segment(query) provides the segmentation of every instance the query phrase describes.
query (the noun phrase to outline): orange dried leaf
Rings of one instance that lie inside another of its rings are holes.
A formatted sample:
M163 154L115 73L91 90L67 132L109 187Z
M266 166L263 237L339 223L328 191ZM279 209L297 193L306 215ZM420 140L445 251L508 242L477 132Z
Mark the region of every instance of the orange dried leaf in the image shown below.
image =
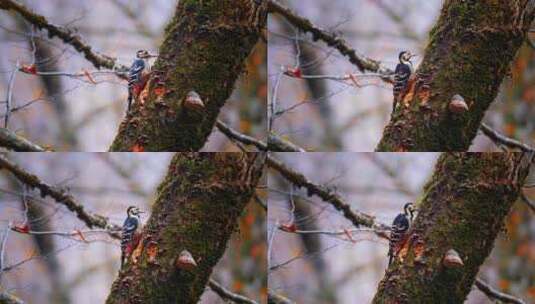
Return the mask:
M158 248L156 243L151 241L147 247L148 262L151 263L155 263L156 261L156 257L158 252Z
M92 76L90 72L85 69L82 69L82 70L84 74L88 79L91 83L96 85L97 83L93 77Z
M356 243L356 242L353 238L349 230L347 229L345 229L343 230L345 234L352 243Z
M143 152L145 151L143 146L138 143L139 144L136 144L133 146L131 151L134 152Z
M166 92L166 91L165 87L159 86L161 87L156 87L154 90L154 94L158 97L162 97Z
M78 235L82 241L86 242L84 243L88 243L88 242L85 238L82 232L78 229L74 230L73 234Z

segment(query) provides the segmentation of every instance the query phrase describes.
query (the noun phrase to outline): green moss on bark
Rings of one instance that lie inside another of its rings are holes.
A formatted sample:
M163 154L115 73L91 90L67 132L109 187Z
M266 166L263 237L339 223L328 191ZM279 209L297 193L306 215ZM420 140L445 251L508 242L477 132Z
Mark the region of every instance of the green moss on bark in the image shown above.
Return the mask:
M417 72L418 78L422 83L415 93L427 92L428 96L424 106L424 99L419 93L408 99L409 107L398 107L389 124L385 129L383 136L377 148L378 151L467 151L479 127L485 112L496 97L501 83L509 70L509 66L525 38L534 15L533 11L528 11L528 0L457 1L449 0L444 3L438 22L430 32L429 41L423 61ZM448 109L449 102L455 93L463 96L469 107L469 112L462 114L453 114Z
M265 26L266 18L265 5L260 6L252 0L220 0L208 1L191 0L178 2L175 16L168 25L165 31L164 41L159 50L159 56L155 63L149 84L148 96L142 106L138 98L132 110L122 123L110 151L132 151L134 147L148 151L196 151L202 148L212 130L220 110L232 92L235 82L244 69L244 62L258 40L261 29ZM182 101L189 91L195 91L201 96L206 108L199 112L186 109L182 106ZM159 86L165 88L165 95L158 97L156 93Z
M256 153L180 153L174 157L169 167L168 174L160 185L150 218L143 230L143 239L144 248L137 263L130 260L119 274L112 287L107 303L179 303L184 304L197 303L206 286L212 269L223 255L230 237L237 227L237 220L248 203L257 184L263 167L263 155ZM191 271L177 269L175 265L176 260L182 250L189 250L199 266ZM157 251L155 259L151 261L148 247L156 245Z
M495 238L502 229L505 218L517 198L528 171L525 153L468 153L448 154L444 153L438 160L434 175L425 187L418 215L410 232L407 255L399 256L386 272L372 303L463 303L471 288L480 267L492 249ZM464 267L453 269L445 267L442 263L445 253L451 249L457 251L464 263Z

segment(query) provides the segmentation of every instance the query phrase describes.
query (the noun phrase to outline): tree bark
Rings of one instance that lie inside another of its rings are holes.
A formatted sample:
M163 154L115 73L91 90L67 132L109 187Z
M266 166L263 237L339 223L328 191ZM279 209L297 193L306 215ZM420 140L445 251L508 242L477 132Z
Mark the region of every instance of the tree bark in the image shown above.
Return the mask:
M234 83L243 71L245 60L257 42L266 21L266 5L253 0L214 0L208 1L191 0L179 2L175 15L166 29L164 41L159 50L159 56L155 63L147 85L147 96L136 98L133 108L122 123L110 151L130 151L134 150L155 151L196 151L202 148L211 132L221 108L232 92ZM189 91L194 91L199 94L205 105L204 109L196 111L183 106L184 99Z
M237 227L237 220L252 196L262 171L265 157L264 153L181 153L176 155L171 162L167 176L159 187L156 201L153 205L151 216L143 229L141 242L142 246L139 258L135 261L135 253L130 257L113 284L111 291L106 303L197 303L207 284L213 268L224 253L229 239ZM176 266L177 258L183 250L190 251L198 266L191 270L180 269Z
M425 187L419 208L419 212L409 232L409 236L393 263L387 270L372 303L463 303L473 284L480 267L491 251L497 234L504 228L504 220L518 196L529 170L529 161L533 161L533 155L528 153L445 153L438 160L434 175ZM456 250L465 265L457 268L447 267L443 262L444 255L451 249Z
M485 112L496 97L503 78L507 75L510 65L526 36L534 17L533 2L528 0L518 0L466 1L446 0L444 4L438 21L430 33L429 40L422 63L410 82L401 102L384 131L383 136L376 149L378 151L467 151L476 135ZM465 113L456 114L447 109L454 94L460 94L465 100L469 109Z

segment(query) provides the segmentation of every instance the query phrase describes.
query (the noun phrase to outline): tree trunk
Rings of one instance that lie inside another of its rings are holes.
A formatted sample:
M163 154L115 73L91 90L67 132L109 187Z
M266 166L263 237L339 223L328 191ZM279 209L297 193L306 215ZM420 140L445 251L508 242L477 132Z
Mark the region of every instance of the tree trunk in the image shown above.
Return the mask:
M163 44L160 47L159 54L147 83L146 96L143 92L136 98L132 109L120 126L118 133L109 150L114 151L196 151L202 148L211 132L221 108L232 92L235 82L243 71L244 62L255 45L266 22L266 11L265 4L259 5L255 0L214 0L210 1L190 0L179 2L175 15L167 27ZM189 91L197 91L206 106L200 110L192 110L182 105L185 98Z
M446 0L444 4L438 21L430 33L429 42L421 65L411 80L400 105L393 115L378 146L376 151L467 151L478 130L485 112L496 97L503 78L507 75L510 65L526 36L534 16L532 1L526 0L465 1ZM468 106L468 111L456 114L449 110L450 101L455 94L462 96Z
M533 156L526 153L458 153L441 155L437 163L434 175L425 187L419 208L419 212L409 233L409 237L385 275L372 303L463 303L473 284L480 267L491 251L497 234L504 228L504 220L518 196L529 170L529 160L533 161ZM446 252L452 249L456 250L465 265L456 268L447 266L442 262Z
M136 251L132 254L114 282L106 303L197 303L207 284L213 268L222 256L227 246L227 242L237 227L237 220L252 196L262 171L265 155L261 153L181 153L176 155L171 162L167 176L159 187L151 216L143 229L139 256L136 261ZM178 257L183 250L190 252L198 266L191 270L180 269L176 265Z

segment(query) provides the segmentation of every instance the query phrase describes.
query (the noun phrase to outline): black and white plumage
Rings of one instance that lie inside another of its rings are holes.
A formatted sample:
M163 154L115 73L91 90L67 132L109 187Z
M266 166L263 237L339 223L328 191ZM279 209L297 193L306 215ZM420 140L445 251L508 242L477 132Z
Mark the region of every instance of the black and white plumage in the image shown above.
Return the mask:
M129 71L128 82L128 111L130 110L133 97L134 94L138 94L141 89L140 86L143 79L143 73L150 71L150 67L148 59L155 56L149 54L149 52L145 50L139 50L136 55L136 58L132 64Z
M389 265L391 265L393 259L403 242L410 227L412 223L415 210L412 203L408 203L404 205L404 213L398 214L395 218L392 224L390 236L389 249L388 255L389 257Z
M133 245L134 237L139 227L140 220L139 216L142 212L138 208L134 206L130 206L127 210L127 217L123 224L121 238L121 250L122 254L121 259L121 269L126 261L128 255L134 250Z
M406 88L413 69L411 59L414 55L407 51L402 51L399 55L399 62L396 67L394 76L393 93L394 96L393 111L394 112L398 103L400 102L400 98L405 90Z

